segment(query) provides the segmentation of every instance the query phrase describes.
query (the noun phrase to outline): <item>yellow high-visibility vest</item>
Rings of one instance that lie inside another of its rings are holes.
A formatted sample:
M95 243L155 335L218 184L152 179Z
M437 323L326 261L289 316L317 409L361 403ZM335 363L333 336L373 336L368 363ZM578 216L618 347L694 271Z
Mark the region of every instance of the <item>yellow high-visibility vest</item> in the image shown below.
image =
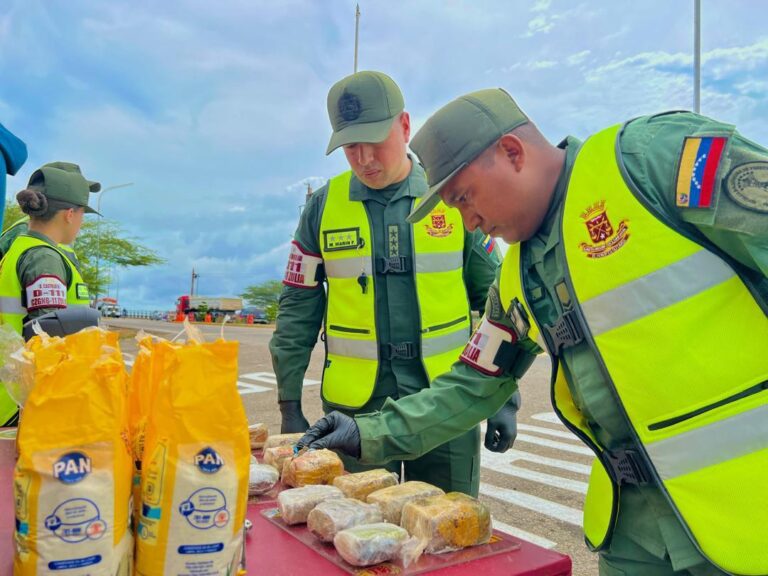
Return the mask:
M634 193L617 153L620 125L591 136L577 154L562 208L560 247L566 263L566 284L574 321L601 364L604 378L611 387L635 439L634 461L664 493L699 552L721 569L739 575L768 575L768 554L763 529L768 519L768 319L745 284L728 263L650 211ZM615 463L618 457L599 443L573 399L557 358L553 358L552 397L557 414L596 454L584 510L585 537L589 546L597 550L608 546L618 511L620 485ZM524 294L519 244L507 252L500 288L503 302Z
M349 200L350 171L331 179L321 219L319 241L328 284L327 306L325 320L326 359L322 382L322 394L325 401L336 406L353 409L361 407L372 397L377 379L380 355L396 347L395 354L420 356L430 381L440 374L449 370L460 354L470 333L470 308L463 278L464 231L459 213L454 209L438 208L425 221L412 226L413 252L410 256L411 270L406 272L414 275L420 315L414 321L419 321L420 341L413 343L381 343L377 335L375 300L377 271L373 256L373 234L363 202ZM366 287L364 292L358 280L364 271Z
M18 259L28 250L37 246L47 246L57 250L70 270L72 280L67 290L66 299L68 306L82 305L87 307L90 303L87 286L78 270L64 252L40 239L23 234L15 239L11 247L0 263L0 324L8 324L21 335L24 319L27 315L27 310L24 304L24 290L18 277L17 270ZM0 423L8 421L17 411L17 406L6 392L5 387L0 386Z

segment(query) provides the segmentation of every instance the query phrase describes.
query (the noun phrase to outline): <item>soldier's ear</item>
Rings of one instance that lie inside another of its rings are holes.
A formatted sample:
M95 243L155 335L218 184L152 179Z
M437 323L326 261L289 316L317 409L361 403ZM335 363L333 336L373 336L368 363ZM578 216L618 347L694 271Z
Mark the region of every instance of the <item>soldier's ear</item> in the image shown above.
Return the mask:
M514 167L518 172L522 167L525 157L525 148L521 139L517 136L511 133L507 133L500 138L497 144L502 151L505 157Z

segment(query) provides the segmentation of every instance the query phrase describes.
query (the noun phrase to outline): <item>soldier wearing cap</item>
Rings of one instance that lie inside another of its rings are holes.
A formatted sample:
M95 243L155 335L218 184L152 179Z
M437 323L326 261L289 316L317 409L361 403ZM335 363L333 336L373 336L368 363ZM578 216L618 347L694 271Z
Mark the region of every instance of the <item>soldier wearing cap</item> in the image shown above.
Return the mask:
M481 397L488 412L505 402L533 355L547 350L553 363L552 398L558 416L596 455L583 514L587 546L600 552L600 574L768 574L768 555L763 528L768 522L768 354L768 150L743 138L732 126L693 113L674 112L642 117L600 131L583 142L570 137L552 146L504 90L492 89L461 96L434 114L414 138L412 146L427 170L430 192L408 219L418 221L441 201L460 210L466 227L504 238L511 245L489 297L484 321L462 354L462 365L436 380L428 390L383 407L380 413L351 419L333 413L317 423L300 443L360 452L363 462L383 462L406 451L417 453L479 422L484 412L466 410ZM438 403L455 412L452 419L423 410ZM399 436L403 421L412 422L411 437ZM500 361L500 350L511 352Z
M378 410L387 400L403 397L428 387L430 380L449 369L463 348L470 331L472 309L481 311L500 260L493 240L480 232L466 233L457 210L439 208L425 222L413 227L405 221L409 212L428 191L423 168L406 153L411 123L399 88L391 78L379 72L363 71L337 81L328 94L328 111L333 130L327 154L342 146L351 170L337 176L312 195L302 215L290 253L275 333L269 345L277 378L283 432L303 432L309 427L301 408L302 381L321 325L327 352L321 391L325 412L336 409L351 415ZM443 488L477 495L479 484L479 428L467 427L450 442L434 444L424 456L405 463L405 478L430 482ZM506 451L515 437L517 396L490 417L486 445L496 451ZM345 463L350 471L365 469L348 458ZM399 472L399 462L389 466Z
M23 212L30 216L28 232L18 235L0 263L0 323L8 325L21 334L24 323L52 311L90 304L88 289L77 266L60 247L61 244L71 244L79 232L84 213L96 213L88 206L89 194L100 190L100 183L86 180L77 165L64 162L54 162L45 165L31 175L27 188L17 194L17 200ZM4 390L0 394L0 424L13 425L17 416L16 406Z

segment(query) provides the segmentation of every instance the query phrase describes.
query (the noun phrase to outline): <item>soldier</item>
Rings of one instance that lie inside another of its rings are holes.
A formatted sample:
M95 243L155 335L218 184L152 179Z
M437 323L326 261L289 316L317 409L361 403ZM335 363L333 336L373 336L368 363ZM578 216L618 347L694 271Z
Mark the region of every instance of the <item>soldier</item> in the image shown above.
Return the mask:
M72 243L79 232L84 214L96 212L88 206L89 193L100 191L100 183L85 180L76 164L55 162L43 166L31 175L27 188L17 194L17 200L23 211L30 216L29 230L17 237L0 263L0 323L10 326L21 335L25 322L70 307L88 307L90 303L88 289L78 268L58 245ZM0 423L6 426L16 425L18 414L17 406L3 388L0 392Z
M768 448L768 285L768 150L743 138L733 126L685 111L641 117L598 132L583 143L570 136L553 147L504 90L488 89L462 96L432 115L411 144L425 166L431 192L409 218L417 221L442 201L460 210L466 227L504 238L511 245L486 305L486 317L451 372L436 379L430 389L382 407L381 412L352 419L333 413L318 421L300 443L360 453L363 463L385 462L395 454L418 454L472 426L507 400L532 356L545 349L553 359L552 398L558 416L596 455L585 505L584 524L587 545L600 552L600 575L768 574L768 553L762 528L768 521L766 455ZM443 406L439 414L427 408Z
M428 191L423 168L408 155L406 147L410 136L410 120L400 90L391 78L379 72L363 71L337 81L328 94L328 111L333 131L327 154L342 146L351 170L331 179L328 184L312 195L301 217L291 249L275 332L270 345L278 386L283 432L303 432L309 427L301 408L302 381L322 323L327 356L321 385L324 410L339 409L351 415L379 410L388 399L398 399L423 389L458 358L471 328L470 309L481 310L500 261L493 240L480 232L466 233L457 210L437 209L425 223L413 227L405 221L408 213ZM467 427L450 442L436 444L422 456L405 463L405 479L428 481L442 488L477 495L479 486L479 428ZM501 452L510 447L516 432L515 414L518 400L516 396L490 416L485 446ZM347 469L362 470L355 461L345 458ZM399 462L389 467L399 472Z

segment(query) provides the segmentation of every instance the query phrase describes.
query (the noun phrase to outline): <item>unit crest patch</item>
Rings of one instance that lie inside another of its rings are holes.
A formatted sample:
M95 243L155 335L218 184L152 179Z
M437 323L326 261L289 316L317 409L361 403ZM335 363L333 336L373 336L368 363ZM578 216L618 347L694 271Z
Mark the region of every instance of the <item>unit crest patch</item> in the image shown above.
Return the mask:
M428 221L424 225L428 235L435 237L446 237L453 233L454 224L448 224L447 222L445 210L441 209L436 209L431 212Z
M736 203L745 208L759 212L768 213L768 162L748 162L732 169L726 179L726 189L729 195Z
M600 200L587 208L581 215L590 237L590 243L581 242L578 247L590 258L595 259L609 256L621 248L629 239L628 219L621 220L616 230L607 215L604 200Z

